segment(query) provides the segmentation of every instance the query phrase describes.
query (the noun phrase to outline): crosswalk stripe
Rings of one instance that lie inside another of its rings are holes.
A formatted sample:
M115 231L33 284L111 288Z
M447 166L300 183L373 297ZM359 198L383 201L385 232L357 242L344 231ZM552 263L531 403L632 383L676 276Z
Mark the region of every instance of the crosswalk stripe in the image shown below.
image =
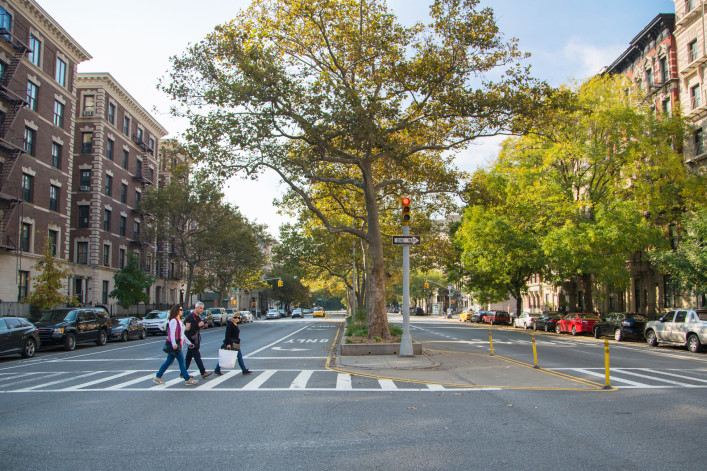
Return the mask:
M339 373L337 376L336 389L339 390L352 390L352 379L350 374Z
M155 377L155 373L149 373L151 374L141 376L132 380L105 388L107 390L119 390L147 380L150 380Z
M707 379L703 379L691 377L683 375L661 371L652 370L648 369L641 368L638 370L643 371L647 371L662 375L681 378L684 379L691 381L702 383L707 383Z
M302 370L295 379L290 385L290 389L302 389L306 388L307 383L312 375L314 370Z
M29 391L54 385L85 377L86 377L102 373L101 371L93 371L95 372L90 372L82 375L72 376L62 379L50 382L32 386L22 389L25 391Z
M610 376L610 382L619 381L633 386L642 387L650 387L650 385L644 383L640 383L612 376ZM572 369L575 371L585 374L604 378L606 374L583 369Z
M131 371L126 371L109 376L81 384L64 388L64 390L75 390L109 381L113 379L128 375L134 372L130 370Z
M427 388L434 391L443 391L447 389L443 386L438 384L426 384Z
M654 376L650 376L626 370L627 369L614 368L613 371L623 374L645 378L655 381L670 384L686 387L696 387L696 386L685 383L678 382Z
M396 390L398 389L396 384L392 380L386 379L378 379L378 381L381 387L381 389L386 390Z
M264 370L261 374L256 377L240 389L248 390L252 390L259 389L268 379L274 375L277 370Z
M221 376L213 378L196 387L201 390L207 390L211 389L233 377L240 372L237 370L225 371Z

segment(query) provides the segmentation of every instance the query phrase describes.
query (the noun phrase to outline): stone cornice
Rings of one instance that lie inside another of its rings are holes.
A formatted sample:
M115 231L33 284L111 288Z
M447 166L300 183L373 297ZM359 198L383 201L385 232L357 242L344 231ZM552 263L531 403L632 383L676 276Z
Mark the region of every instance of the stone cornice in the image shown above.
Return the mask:
M24 14L35 21L39 27L50 33L57 41L57 43L65 48L64 52L66 53L77 63L83 62L92 58L90 54L60 26L52 17L33 0L18 0L18 6L22 9Z
M102 73L78 73L76 83L77 89L100 88L107 90L113 96L121 102L131 114L139 119L141 123L147 126L152 133L161 139L169 132L158 122L115 80L110 73L104 72Z

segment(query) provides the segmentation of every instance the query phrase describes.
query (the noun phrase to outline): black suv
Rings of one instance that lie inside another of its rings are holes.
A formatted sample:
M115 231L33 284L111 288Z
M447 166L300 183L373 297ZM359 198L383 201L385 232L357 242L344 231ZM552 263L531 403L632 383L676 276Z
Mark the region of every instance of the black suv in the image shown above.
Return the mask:
M61 345L67 350L71 351L75 349L77 343L89 342L93 341L98 345L105 345L111 333L111 321L105 308L99 307L83 307L81 308L59 308L43 312L39 320L35 324L38 329L42 347L53 345Z

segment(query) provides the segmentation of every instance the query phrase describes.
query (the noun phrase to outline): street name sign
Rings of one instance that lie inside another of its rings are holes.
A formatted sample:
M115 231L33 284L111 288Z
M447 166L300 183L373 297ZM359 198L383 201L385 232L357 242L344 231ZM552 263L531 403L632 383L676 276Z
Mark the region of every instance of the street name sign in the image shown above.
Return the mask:
M410 235L412 236L392 236L392 245L421 245L421 236Z

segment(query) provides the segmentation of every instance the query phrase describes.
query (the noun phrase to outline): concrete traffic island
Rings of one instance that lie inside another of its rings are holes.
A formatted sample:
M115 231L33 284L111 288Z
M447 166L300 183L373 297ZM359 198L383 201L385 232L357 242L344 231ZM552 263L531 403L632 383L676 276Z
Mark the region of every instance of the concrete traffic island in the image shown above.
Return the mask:
M345 343L347 337L343 337L340 347L340 354L343 356L379 355L398 355L400 351L400 343ZM413 355L422 355L422 344L416 343L412 343Z

